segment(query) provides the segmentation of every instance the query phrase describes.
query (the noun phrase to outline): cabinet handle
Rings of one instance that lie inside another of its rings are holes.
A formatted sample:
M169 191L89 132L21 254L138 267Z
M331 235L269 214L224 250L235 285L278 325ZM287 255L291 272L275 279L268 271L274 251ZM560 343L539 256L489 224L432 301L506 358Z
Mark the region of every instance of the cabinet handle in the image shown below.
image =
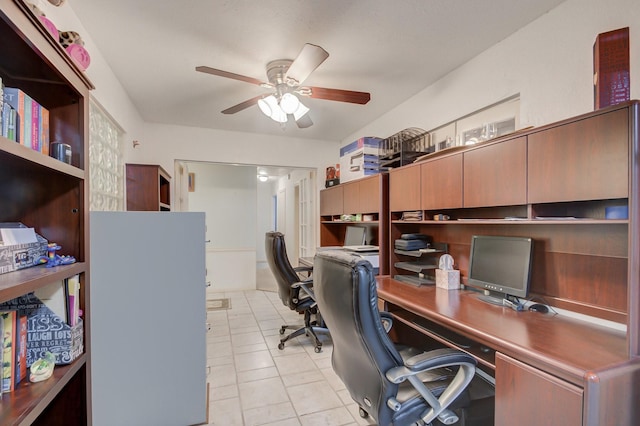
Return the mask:
M211 331L211 323L206 323L206 331L209 332Z
M211 287L211 281L207 281L206 283L206 287Z

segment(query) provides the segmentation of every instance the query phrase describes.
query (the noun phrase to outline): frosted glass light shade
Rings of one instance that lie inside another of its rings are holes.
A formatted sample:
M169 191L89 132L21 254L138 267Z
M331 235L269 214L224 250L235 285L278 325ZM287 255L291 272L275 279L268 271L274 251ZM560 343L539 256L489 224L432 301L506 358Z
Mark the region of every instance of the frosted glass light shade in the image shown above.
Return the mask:
M281 98L279 105L283 112L287 114L293 114L298 108L300 103L297 97L293 94L289 93L284 93Z

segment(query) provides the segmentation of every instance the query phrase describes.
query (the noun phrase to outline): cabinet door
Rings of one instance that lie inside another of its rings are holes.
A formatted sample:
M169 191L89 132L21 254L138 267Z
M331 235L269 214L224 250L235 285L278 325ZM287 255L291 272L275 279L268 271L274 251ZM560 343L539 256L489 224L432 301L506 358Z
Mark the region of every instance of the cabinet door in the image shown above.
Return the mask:
M454 208L461 208L463 200L462 190L463 186L462 174L463 170L462 154L459 154L427 162L421 165L421 194L422 210L428 210Z
M534 203L603 199L628 198L628 109L625 108L535 133L528 136L528 203Z
M377 175L375 176L367 177L358 182L359 188L358 200L359 206L359 213L378 213L381 209L381 186L380 182L381 176ZM346 193L345 194L345 204L347 200Z
M343 184L343 212L346 214L352 214L361 213L359 199L360 201L360 187L359 182L352 182Z
M464 207L474 207L516 205L526 204L526 138L523 137L479 148L463 153L464 169Z
M341 215L344 212L343 207L343 185L339 185L334 187L328 188L320 191L320 212L321 216Z
M206 355L205 221L204 212L188 212L159 214L154 212L91 212L91 252L97 260L91 267L91 373L93 425L183 425L202 424L206 422Z
M393 169L389 173L389 199L390 211L395 212L417 210L421 210L420 193L420 165L416 164Z
M582 426L583 389L580 388L500 353L496 353L495 426L529 425L533 426L561 424L565 426Z

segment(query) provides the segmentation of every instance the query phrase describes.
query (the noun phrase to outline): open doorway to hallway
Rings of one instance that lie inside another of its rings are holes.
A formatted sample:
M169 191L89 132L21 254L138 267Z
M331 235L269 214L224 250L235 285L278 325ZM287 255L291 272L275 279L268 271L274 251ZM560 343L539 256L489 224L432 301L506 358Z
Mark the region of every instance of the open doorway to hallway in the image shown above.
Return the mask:
M284 234L291 264L296 265L299 257L307 255L315 248L317 209L316 170L307 168L281 167L186 161L175 161L175 187L179 208L185 211L202 211L206 212L207 237L207 275L210 286L207 292L236 291L255 289L276 291L275 281L267 265L264 247L264 236L267 231L278 230ZM189 188L189 173L192 177L193 187Z

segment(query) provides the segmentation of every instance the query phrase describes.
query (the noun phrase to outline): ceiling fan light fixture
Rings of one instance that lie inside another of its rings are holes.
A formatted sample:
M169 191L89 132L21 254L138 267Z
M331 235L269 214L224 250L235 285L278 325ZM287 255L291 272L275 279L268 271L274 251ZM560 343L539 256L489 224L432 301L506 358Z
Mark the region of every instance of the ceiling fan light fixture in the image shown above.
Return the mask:
M285 114L294 114L299 107L300 103L299 99L292 93L284 93L281 98L279 104L280 107Z
M287 115L283 112L278 103L274 94L266 97L259 100L258 105L260 109L265 115L269 117L276 122L283 123L287 121Z
M298 108L293 112L294 118L297 121L302 117L309 112L309 108L305 106L302 102L298 102Z

